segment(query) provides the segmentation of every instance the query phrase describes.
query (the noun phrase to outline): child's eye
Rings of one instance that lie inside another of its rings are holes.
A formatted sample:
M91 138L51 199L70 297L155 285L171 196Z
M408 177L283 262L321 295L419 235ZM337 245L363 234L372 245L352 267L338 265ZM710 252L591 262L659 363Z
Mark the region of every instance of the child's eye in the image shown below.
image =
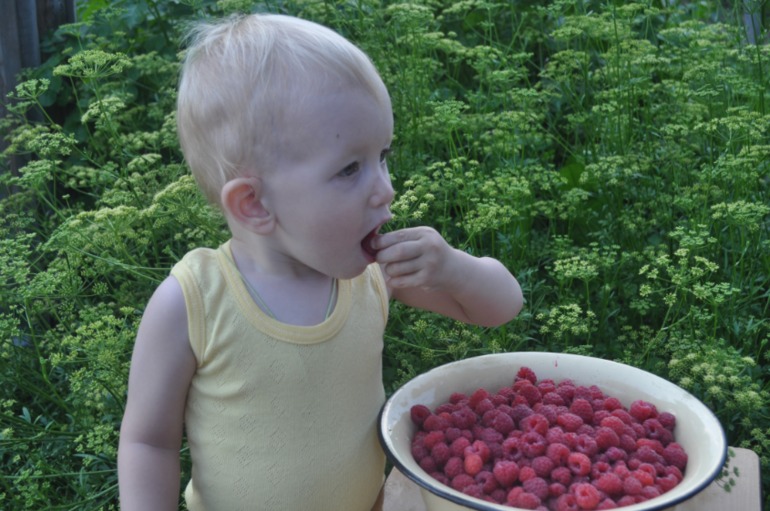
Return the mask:
M384 163L387 159L391 152L391 148L387 148L383 150L380 155L380 163Z
M340 176L345 177L349 177L353 175L359 171L359 166L358 162L353 162L342 169L339 173Z

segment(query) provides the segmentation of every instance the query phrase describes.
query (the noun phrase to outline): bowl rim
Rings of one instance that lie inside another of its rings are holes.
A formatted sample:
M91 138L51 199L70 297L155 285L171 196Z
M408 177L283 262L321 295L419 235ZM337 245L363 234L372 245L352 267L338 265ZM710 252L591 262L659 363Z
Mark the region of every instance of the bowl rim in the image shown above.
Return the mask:
M480 355L450 362L434 367L402 384L388 397L378 413L377 424L378 439L387 458L398 470L422 489L464 507L474 506L471 508L478 511L498 511L502 508L510 509L514 511L520 508L499 504L491 504L470 496L460 497L449 491L449 487L437 481L436 484L430 484L403 463L392 451L387 437L385 419L386 413L401 390L416 381L429 378L430 374L443 369L447 366L461 364L502 355L514 356L529 355L544 356L551 355L569 359L592 359L646 373L652 377L680 388L682 392L701 404L719 427L719 435L722 443L719 461L709 474L689 492L661 503L654 503L654 499L638 504L617 508L624 510L660 511L669 509L692 498L711 484L721 472L727 459L728 447L724 428L712 410L700 400L684 389L664 378L643 369L611 360L582 355L556 352L529 351L527 352L509 352Z

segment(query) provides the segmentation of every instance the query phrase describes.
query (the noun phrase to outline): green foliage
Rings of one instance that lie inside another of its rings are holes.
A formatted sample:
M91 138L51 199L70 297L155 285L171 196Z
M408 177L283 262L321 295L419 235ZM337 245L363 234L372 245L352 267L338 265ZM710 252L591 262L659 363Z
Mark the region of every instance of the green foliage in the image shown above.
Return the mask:
M748 44L737 13L703 2L554 2L468 0L392 1L299 1L187 0L173 2L122 0L82 3L79 23L63 26L43 42L50 59L26 73L9 100L9 117L0 121L9 145L4 154L24 163L17 173L0 174L0 179L0 361L0 509L116 509L116 449L132 343L144 303L174 262L193 246L217 246L227 235L222 218L206 205L184 167L176 139L174 110L181 35L189 19L255 9L296 14L332 26L358 44L373 58L392 94L396 127L392 172L397 191L391 228L420 224L434 225L452 243L474 254L498 257L519 277L528 303L518 319L496 330L472 327L393 304L383 365L388 390L441 363L483 353L530 350L568 351L618 360L664 376L695 394L720 417L732 445L752 448L761 455L765 495L770 495L770 163L767 63L770 46Z

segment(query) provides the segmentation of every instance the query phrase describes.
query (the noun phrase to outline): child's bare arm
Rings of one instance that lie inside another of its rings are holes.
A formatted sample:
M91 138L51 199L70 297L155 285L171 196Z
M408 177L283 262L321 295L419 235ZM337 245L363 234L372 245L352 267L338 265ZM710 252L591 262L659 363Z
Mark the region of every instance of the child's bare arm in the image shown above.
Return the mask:
M427 227L416 227L383 234L373 241L373 247L378 250L377 260L382 266L392 297L406 304L435 312L468 323L486 326L497 326L510 320L518 314L523 305L523 296L518 282L500 262L491 258L478 258L450 246L434 229Z
M138 331L131 364L127 405L122 423L118 459L118 466L121 509L125 511L176 510L178 506L180 485L179 450L182 442L184 409L189 386L196 367L196 362L188 341L187 316L181 288L174 277L169 277L159 286L148 304Z

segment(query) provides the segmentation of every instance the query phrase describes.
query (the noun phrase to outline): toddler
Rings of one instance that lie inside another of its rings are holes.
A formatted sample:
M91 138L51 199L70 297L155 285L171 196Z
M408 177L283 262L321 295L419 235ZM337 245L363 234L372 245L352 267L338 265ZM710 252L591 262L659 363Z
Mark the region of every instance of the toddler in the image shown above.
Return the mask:
M373 64L363 52L332 30L310 22L283 15L249 15L198 26L186 55L179 87L177 126L185 159L205 196L224 213L232 237L218 248L196 248L178 262L150 299L138 330L131 366L127 404L121 430L118 463L121 506L124 511L177 510L180 487L179 449L186 433L193 470L184 495L190 511L270 510L365 511L381 508L385 460L377 439L377 415L384 401L381 360L389 298L475 325L496 326L515 318L524 301L517 281L497 259L475 257L451 247L433 228L420 227L379 234L380 228L391 218L389 207L394 195L386 162L394 134L390 97Z

